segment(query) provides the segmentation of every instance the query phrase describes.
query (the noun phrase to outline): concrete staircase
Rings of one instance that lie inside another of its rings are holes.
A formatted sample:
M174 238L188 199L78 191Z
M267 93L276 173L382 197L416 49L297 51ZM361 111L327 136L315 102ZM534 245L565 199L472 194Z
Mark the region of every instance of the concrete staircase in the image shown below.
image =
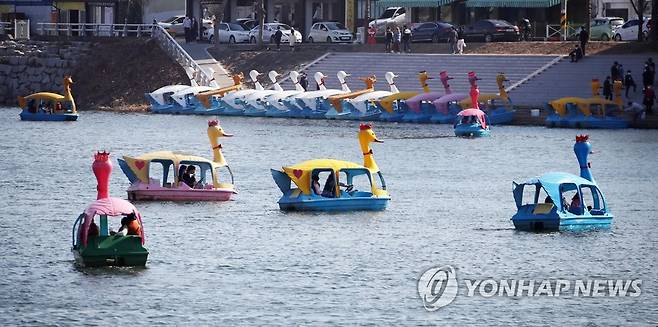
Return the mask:
M642 104L642 80L641 75L647 55L625 55L621 56L603 55L587 56L584 60L572 64L567 56L540 74L515 88L509 92L510 97L515 104L539 107L551 100L568 96L585 97L591 97L591 80L595 78L599 79L602 85L606 77L610 75L610 68L615 60L623 65L626 71L630 69L637 86L637 92L629 92L629 98ZM624 98L624 104L629 99Z
M531 74L555 60L558 56L510 56L488 55L462 55L418 54L355 53L331 53L322 59L314 63L305 69L309 77L309 88L314 89L315 84L311 76L319 70L329 77L326 81L327 88L341 88L336 76L337 71L343 70L352 75L347 81L352 90L363 89L364 83L357 78L375 74L379 80L375 87L379 90L387 90L388 86L384 78L385 72L391 71L400 76L396 80L397 87L402 91L417 90L421 88L417 77L419 71L427 70L434 79L429 81L430 86L433 91L443 92L443 88L439 80L439 72L446 70L453 79L450 83L453 92L469 92L469 86L467 78L468 71L475 71L482 80L478 84L482 93L498 93L495 78L498 72L504 72L510 81L510 85L522 80ZM286 81L281 84L286 89L293 89L292 83Z

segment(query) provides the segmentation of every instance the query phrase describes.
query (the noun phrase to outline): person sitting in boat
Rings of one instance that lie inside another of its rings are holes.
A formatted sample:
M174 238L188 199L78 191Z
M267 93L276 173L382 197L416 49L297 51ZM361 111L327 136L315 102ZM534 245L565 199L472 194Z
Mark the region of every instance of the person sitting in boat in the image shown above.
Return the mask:
M52 101L49 101L46 106L46 112L50 114L53 114L55 109Z
M55 112L59 112L63 111L62 103L58 101L55 105Z
M569 207L569 212L576 214L580 214L581 208L581 203L578 192L572 197L570 206Z
M28 110L28 112L33 113L37 113L37 109L36 100L32 99L28 101L28 106L27 104Z
M551 199L550 195L547 195L545 199L544 198L544 203L549 204L554 204L554 202L552 198Z
M322 190L319 181L319 177L318 175L314 175L312 178L312 188L315 194L318 195L322 195Z
M131 213L124 217L121 221L121 226L117 232L117 234L126 235L132 235L141 236L141 227L138 222L135 213ZM125 229L125 234L122 233Z
M191 188L194 188L197 183L195 175L196 168L192 165L189 166L188 165L182 178L183 182Z
M327 178L326 182L321 194L323 197L334 198L335 196L335 188L336 184L335 182L334 175L330 174ZM341 182L338 183L339 187L344 187L346 188L346 192L350 192L354 189L352 185L348 185Z

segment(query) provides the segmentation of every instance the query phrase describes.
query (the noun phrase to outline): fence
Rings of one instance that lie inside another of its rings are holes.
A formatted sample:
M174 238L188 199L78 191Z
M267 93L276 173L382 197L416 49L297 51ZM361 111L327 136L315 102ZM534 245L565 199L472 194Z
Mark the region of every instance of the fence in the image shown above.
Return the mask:
M40 35L45 36L71 36L126 37L148 37L152 35L154 26L150 24L108 24L86 23L38 23L38 30Z
M186 70L191 81L195 81L198 85L205 86L210 86L214 82L214 78L201 68L180 45L164 28L158 25L155 26L151 25L153 28L153 38L157 40L160 46L168 55L182 66Z
M12 23L8 22L0 22L0 35L9 34L13 30Z
M564 35L563 30L559 24L554 25L546 25L545 41L552 40L566 40L575 37L578 31L574 26L580 26L578 25L567 25L566 29L567 31L566 35Z

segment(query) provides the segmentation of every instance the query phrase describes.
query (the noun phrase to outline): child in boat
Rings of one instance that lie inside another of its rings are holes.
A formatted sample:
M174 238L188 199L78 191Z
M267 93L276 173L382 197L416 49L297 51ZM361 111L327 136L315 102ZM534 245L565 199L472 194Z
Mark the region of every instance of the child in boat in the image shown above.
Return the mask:
M125 228L127 236L128 235L133 235L140 236L141 234L141 227L138 222L134 213L131 213L122 218L121 222L122 226L120 228L117 232L117 234L121 234Z

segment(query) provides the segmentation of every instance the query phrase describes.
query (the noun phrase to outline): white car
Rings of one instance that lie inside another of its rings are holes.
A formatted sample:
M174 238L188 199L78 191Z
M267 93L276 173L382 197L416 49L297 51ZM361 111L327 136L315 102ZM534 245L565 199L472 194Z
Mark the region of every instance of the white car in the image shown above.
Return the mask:
M291 27L289 25L280 23L265 23L263 26L263 34L262 38L263 42L267 42L274 43L274 36L278 26L283 34L281 39L281 43L289 43L289 39L291 31ZM259 26L255 26L249 33L249 39L251 43L256 43L259 32ZM295 30L296 43L302 43L302 36L299 31Z
M315 42L326 42L331 43L346 42L351 43L353 39L352 33L345 28L343 24L335 22L320 22L313 25L310 32L308 36L308 41L312 43Z
M628 41L637 40L639 24L639 19L634 19L628 21L616 30L614 38L615 41ZM648 39L649 32L648 25L650 18L645 17L643 20L643 28L642 28L644 40Z
M378 19L374 20L369 23L369 28L376 27L376 36L384 36L385 31L387 26L396 25L402 28L406 21L406 12L404 7L388 7L381 15Z
M173 36L180 35L184 35L184 31L183 22L186 16L182 15L177 15L164 20L158 23L158 25L162 26L167 32ZM203 19L203 28L212 28L212 20L208 19Z
M218 29L219 31L219 43L244 43L249 42L249 32L245 30L242 26L236 23L219 23ZM203 38L207 40L211 43L215 42L214 41L214 28L207 28L203 33Z

